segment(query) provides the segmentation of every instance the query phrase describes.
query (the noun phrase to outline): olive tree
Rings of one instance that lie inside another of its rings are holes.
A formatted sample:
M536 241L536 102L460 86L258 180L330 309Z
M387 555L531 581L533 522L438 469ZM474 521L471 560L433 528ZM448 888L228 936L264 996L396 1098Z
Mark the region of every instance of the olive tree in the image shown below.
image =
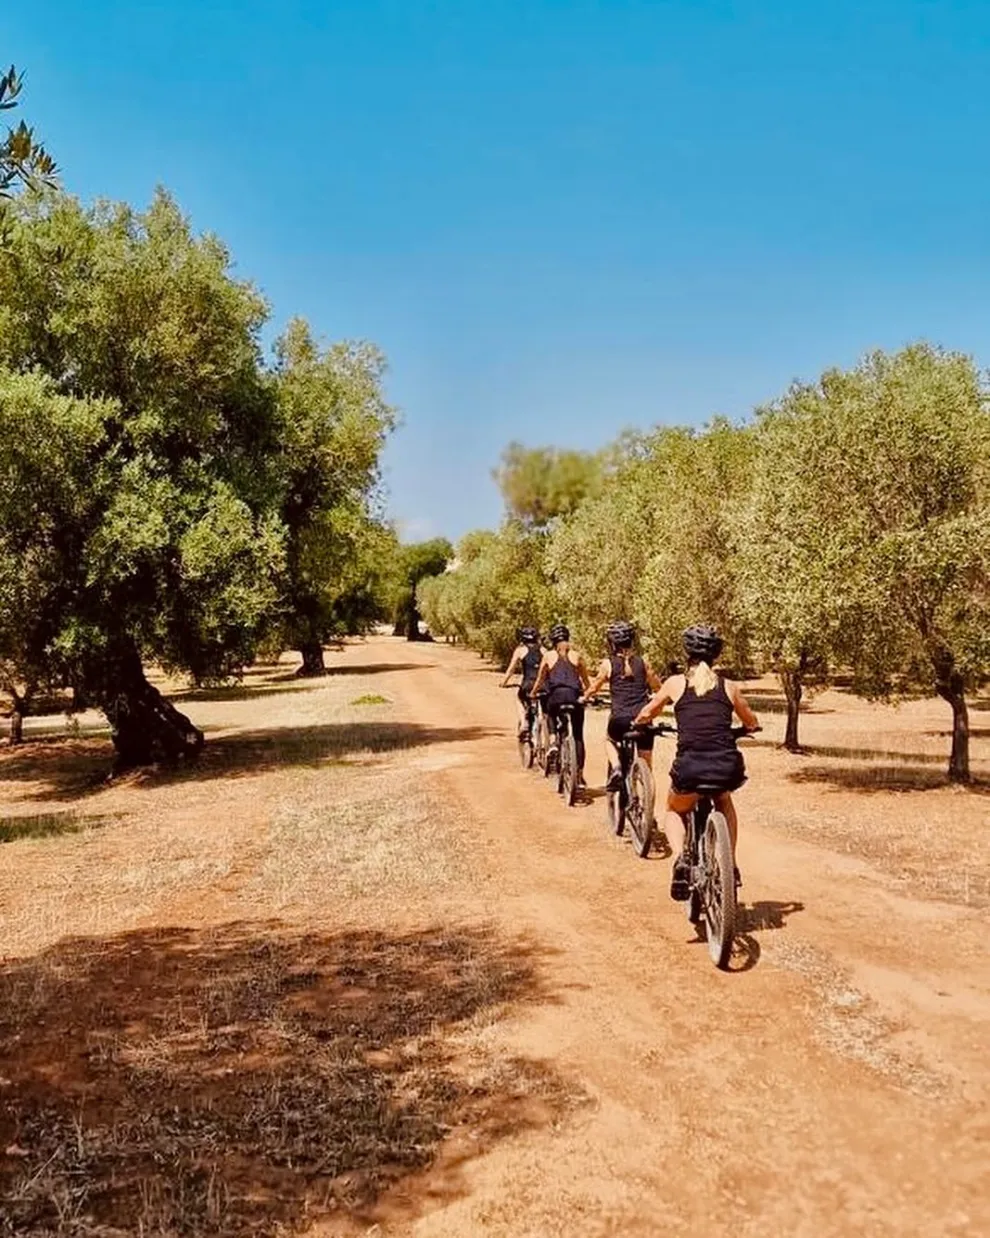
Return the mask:
M147 658L203 681L227 676L252 658L256 637L274 608L285 555L271 460L277 425L273 395L259 368L258 334L266 307L252 287L231 277L227 252L213 237L195 237L172 201L161 193L145 213L106 204L87 211L69 197L18 201L12 208L0 261L0 367L7 372L0 408L6 487L0 533L20 557L4 566L21 583L5 616L4 644L24 676L57 676L108 714L120 766L192 755L203 735L148 682L142 665Z
M277 343L276 390L279 415L278 458L281 493L281 515L287 536L286 633L288 643L302 652L301 675L324 674L323 643L331 636L360 625L374 616L375 562L385 537L378 511L379 461L385 438L396 420L382 393L384 358L372 344L339 343L320 349L305 321L294 320Z
M754 559L765 553L772 563L762 579L753 571L762 617L793 664L804 648L809 658L830 659L851 668L857 690L873 698L914 690L935 691L953 710L949 779L963 783L970 779L967 692L990 677L990 416L984 384L969 358L920 343L895 354L873 353L851 371L828 371L814 387L799 388L761 416L761 489L754 528L764 527L763 543L753 546Z

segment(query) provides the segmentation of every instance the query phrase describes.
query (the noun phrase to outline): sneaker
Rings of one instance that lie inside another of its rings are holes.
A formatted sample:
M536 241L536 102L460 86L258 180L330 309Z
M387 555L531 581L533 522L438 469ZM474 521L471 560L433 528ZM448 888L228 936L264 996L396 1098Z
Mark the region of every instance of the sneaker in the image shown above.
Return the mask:
M606 791L609 793L617 793L621 790L623 782L622 774L620 770L613 770L609 773L606 785Z
M690 868L683 857L677 857L673 863L670 893L671 898L677 901L686 901L690 895Z

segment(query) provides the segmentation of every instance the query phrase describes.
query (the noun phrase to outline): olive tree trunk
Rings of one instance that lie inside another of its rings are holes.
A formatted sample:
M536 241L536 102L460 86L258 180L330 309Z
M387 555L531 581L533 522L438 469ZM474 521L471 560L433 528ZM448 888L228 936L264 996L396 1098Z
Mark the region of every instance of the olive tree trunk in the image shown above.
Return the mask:
M964 693L963 677L957 672L953 671L936 682L937 694L951 706L953 715L952 742L948 774L950 781L965 784L971 781L969 754L969 724L968 709Z
M20 744L23 740L23 725L27 701L13 688L10 692L12 699L12 710L9 723L9 744L14 745Z
M800 752L799 727L800 705L803 693L803 669L800 664L797 668L782 669L779 674L786 701L787 713L784 746L789 752Z
M299 677L317 677L325 675L327 671L324 659L324 650L321 640L310 640L301 643L299 649L302 659L302 663L296 673Z
M196 757L203 746L205 736L185 715L175 708L146 678L137 647L130 640L121 640L105 653L97 670L97 680L92 687L92 698L98 701L110 724L116 755L115 768L119 771L151 764L174 764Z

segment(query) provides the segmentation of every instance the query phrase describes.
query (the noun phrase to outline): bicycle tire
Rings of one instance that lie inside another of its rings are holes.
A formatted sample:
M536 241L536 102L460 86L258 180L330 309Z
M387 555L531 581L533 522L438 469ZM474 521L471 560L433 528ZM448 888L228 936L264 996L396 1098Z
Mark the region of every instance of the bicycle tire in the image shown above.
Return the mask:
M569 730L561 746L562 752L562 766L561 787L567 807L572 807L576 801L578 773L577 766L576 742Z
M524 769L531 768L533 761L533 746L530 734L525 737L519 737L518 742L518 746L520 761Z
M606 794L607 819L610 829L616 836L620 837L624 834L626 809L624 789L615 791L609 790ZM609 766L608 779L610 781L614 770Z
M706 888L703 900L707 939L710 957L718 968L725 969L731 956L735 933L737 907L732 847L727 820L721 812L712 811L706 824L704 843L705 853Z
M633 844L637 854L642 859L648 858L651 850L655 828L655 787L651 770L642 757L636 757L629 778L630 790L627 814L633 838Z

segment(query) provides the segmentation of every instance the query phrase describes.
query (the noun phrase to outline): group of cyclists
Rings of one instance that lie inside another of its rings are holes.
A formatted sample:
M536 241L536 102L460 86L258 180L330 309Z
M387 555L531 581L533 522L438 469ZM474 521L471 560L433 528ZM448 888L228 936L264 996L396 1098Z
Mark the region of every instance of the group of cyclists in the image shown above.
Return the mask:
M539 701L551 721L553 733L558 735L562 708L567 706L576 747L579 785L584 785L584 717L586 704L608 683L610 692L610 714L607 731L608 790L614 790L623 778L617 745L628 732L643 728L636 738L637 750L650 764L655 735L648 725L666 706L672 706L677 730L677 743L666 801L665 831L675 856L670 896L683 901L690 893L682 853L683 830L703 788L713 792L714 805L727 818L734 858L739 825L732 795L746 780L745 764L731 726L734 714L748 731L759 730L759 724L738 683L726 679L713 668L724 647L717 630L707 625L690 626L682 633L686 668L671 667L662 681L647 659L637 653L635 627L625 620L609 624L605 633L609 653L591 675L582 654L571 645L569 628L559 622L550 629L545 649L537 627L523 627L501 684L506 688L515 674L522 676L518 689L518 725L521 736L531 728L533 703Z

